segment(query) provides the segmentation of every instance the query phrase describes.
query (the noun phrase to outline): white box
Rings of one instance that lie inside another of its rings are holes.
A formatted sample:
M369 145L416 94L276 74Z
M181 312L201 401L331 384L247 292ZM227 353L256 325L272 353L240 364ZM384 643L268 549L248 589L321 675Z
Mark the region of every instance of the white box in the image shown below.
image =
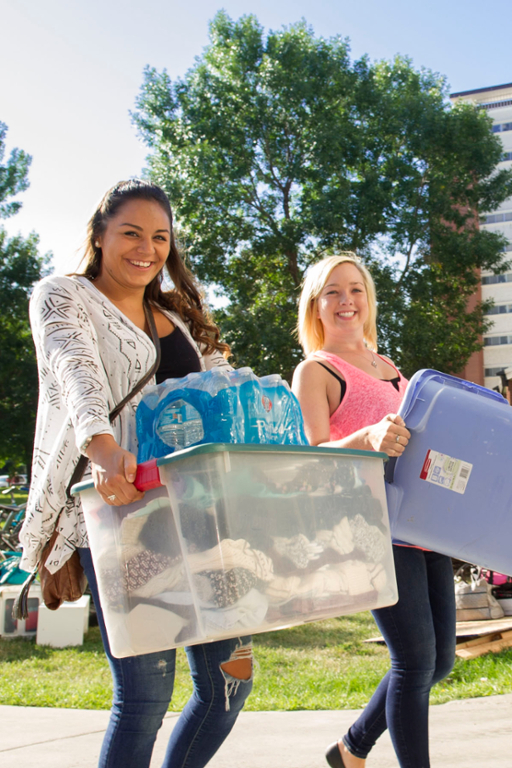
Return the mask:
M22 585L5 585L0 588L0 636L8 638L22 636L35 636L38 622L38 609L42 600L41 595L41 590L39 584L32 584L30 590L28 600L28 607L29 615L26 620L17 620L12 618L12 611L15 600L21 591Z
M88 630L90 595L85 595L75 602L65 602L55 611L49 610L42 602L39 608L36 641L38 645L47 645L58 648L81 645L83 641L84 633Z
M498 604L502 607L505 616L512 616L512 598L498 598Z

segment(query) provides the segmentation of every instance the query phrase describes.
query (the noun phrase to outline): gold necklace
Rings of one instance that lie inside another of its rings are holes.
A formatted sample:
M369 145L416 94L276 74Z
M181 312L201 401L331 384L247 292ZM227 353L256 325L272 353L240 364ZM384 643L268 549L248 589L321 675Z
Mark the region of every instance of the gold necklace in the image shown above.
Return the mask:
M374 354L372 350L367 347L366 348L370 353L372 357L372 361L369 361L372 366L376 369L377 367L377 362ZM364 359L368 362L366 357L360 353L348 351L348 354L355 354L362 357ZM347 352L344 353L347 354Z

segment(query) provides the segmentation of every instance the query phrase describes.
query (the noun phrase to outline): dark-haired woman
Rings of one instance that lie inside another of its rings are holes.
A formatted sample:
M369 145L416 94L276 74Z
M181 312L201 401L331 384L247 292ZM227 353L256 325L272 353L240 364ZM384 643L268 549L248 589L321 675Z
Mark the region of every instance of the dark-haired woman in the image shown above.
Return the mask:
M31 488L21 540L23 545L23 567L33 570L62 510L58 525L60 534L51 555L51 570L57 571L77 548L95 600L102 636L114 679L114 696L111 716L100 757L99 768L145 768L149 766L156 736L169 705L174 684L175 650L119 659L110 653L80 501L67 499L65 492L80 454L89 457L94 486L106 503L116 506L130 503L142 497L134 485L137 447L134 415L141 393L133 398L111 425L108 414L150 370L156 358L143 303L148 301L161 344L162 358L156 381L218 366L229 367L223 355L229 348L219 340L219 330L206 318L194 280L182 262L174 240L172 214L167 196L160 188L141 180L121 182L106 193L89 223L83 273L43 279L35 288L29 310L39 366L40 390ZM200 768L207 764L229 733L252 687L252 656L250 638L243 637L186 648L195 690L172 731L163 768ZM164 269L175 289L162 290Z

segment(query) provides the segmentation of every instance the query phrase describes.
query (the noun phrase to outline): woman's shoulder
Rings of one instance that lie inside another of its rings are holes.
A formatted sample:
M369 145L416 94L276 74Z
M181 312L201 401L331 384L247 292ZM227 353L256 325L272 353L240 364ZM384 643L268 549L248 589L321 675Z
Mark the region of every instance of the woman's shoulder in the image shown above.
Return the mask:
M319 364L321 361L314 357L314 353L313 353L300 363L298 365L295 369L293 377L294 381L311 382L319 382L323 380L325 376L325 369Z
M78 275L57 275L51 274L38 281L34 287L33 294L40 293L44 294L57 291L62 292L69 292L70 294L82 287L82 283L80 280Z
M87 278L79 275L49 275L38 282L33 289L30 299L30 314L34 322L39 318L47 318L49 309L63 316L69 317L77 312L85 313L88 317L95 314L98 303L101 303L101 294L95 289Z
M43 278L35 284L31 296L31 304L37 303L39 300L44 299L50 295L56 293L67 295L71 297L76 290L78 282L74 277L61 275L55 275L51 274Z
M312 357L308 357L299 363L296 367L294 373L302 373L311 369L312 369L313 365L315 361Z
M186 320L180 315L175 311L170 309L155 302L154 304L152 301L152 306L168 318L177 324L182 325L186 325Z
M347 374L351 370L352 366L336 354L324 351L325 350L316 350L310 354L305 362L309 361L313 370L321 371L325 374L326 369L338 377L345 379Z

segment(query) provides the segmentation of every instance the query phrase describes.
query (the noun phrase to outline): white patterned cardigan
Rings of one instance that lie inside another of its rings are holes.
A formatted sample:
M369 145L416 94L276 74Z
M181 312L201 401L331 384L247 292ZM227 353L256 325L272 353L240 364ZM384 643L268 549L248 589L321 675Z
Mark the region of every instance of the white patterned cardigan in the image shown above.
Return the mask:
M138 393L123 409L111 426L108 414L133 388L154 363L156 353L152 340L124 315L85 277L50 276L36 285L30 303L30 319L39 368L39 399L33 457L32 476L26 516L20 537L23 548L21 568L31 571L36 567L43 547L53 532L57 515L64 509L58 524L60 535L47 562L50 571L57 571L78 547L88 546L87 534L80 500L67 500L66 489L80 455L79 448L90 435L110 433L123 448L137 453L135 411L143 393ZM198 353L202 371L217 366L232 369L220 352L204 356L190 334L188 327L178 315L165 311L170 320L181 329Z

